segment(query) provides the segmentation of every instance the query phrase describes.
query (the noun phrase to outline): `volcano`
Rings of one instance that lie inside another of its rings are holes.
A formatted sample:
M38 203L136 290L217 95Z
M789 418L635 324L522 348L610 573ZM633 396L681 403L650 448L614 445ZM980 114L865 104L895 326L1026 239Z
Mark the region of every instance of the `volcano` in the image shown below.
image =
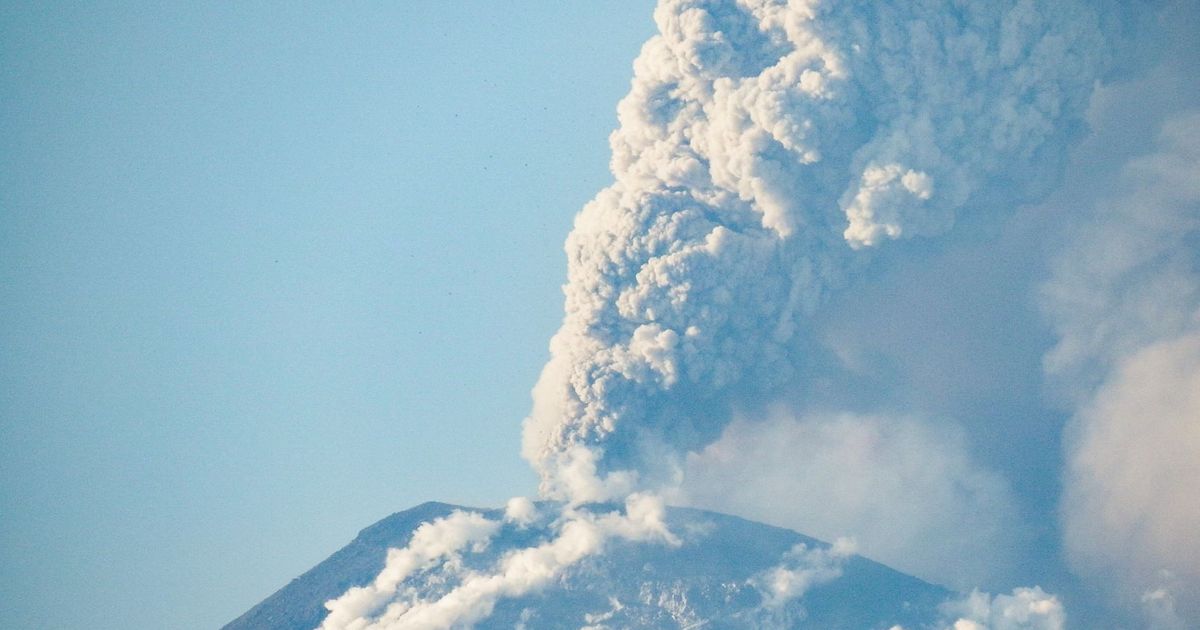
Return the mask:
M837 555L835 546L786 529L704 510L668 507L664 522L677 539L676 544L613 539L601 552L574 564L544 588L516 597L499 599L486 617L472 626L478 628L770 628L877 629L926 627L938 621L938 606L955 594L856 554ZM223 630L310 630L320 625L328 612L323 604L356 586L371 583L383 568L388 550L407 546L419 526L461 512L476 512L488 519L503 520L504 510L475 509L431 501L387 517L361 531L353 541L234 620ZM460 571L485 570L513 549L527 548L549 537L552 524L544 521L503 527L485 547L470 550L454 560ZM428 566L408 576L399 588L425 598L445 593L446 580L441 566ZM819 554L825 561L807 567L801 560L805 554ZM552 514L561 507L552 503L537 503L538 512ZM620 507L599 503L583 509L600 512ZM781 579L791 596L778 597Z

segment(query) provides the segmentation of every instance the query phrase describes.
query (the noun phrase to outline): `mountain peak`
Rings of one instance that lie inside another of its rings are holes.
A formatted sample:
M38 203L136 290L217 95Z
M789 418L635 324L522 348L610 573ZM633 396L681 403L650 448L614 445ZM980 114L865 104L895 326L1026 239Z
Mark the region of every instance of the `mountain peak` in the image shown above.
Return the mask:
M920 627L936 619L938 605L952 595L948 591L802 534L733 516L691 508L667 507L664 522L679 544L613 539L599 553L582 559L542 589L497 601L490 614L474 626L480 628L611 628L628 627L662 628L707 627L869 628ZM353 541L227 625L224 630L310 630L320 625L328 612L324 604L354 587L369 584L384 567L388 548L406 548L418 527L459 512L474 512L488 519L503 521L504 509L481 510L437 502L427 502L405 511L395 513L362 530ZM549 524L503 527L485 548L477 549L463 560L468 569L492 566L505 554L548 536ZM407 578L414 589L436 594L441 579L424 570ZM559 504L537 503L540 513L555 513ZM588 509L600 512L609 508L594 505Z

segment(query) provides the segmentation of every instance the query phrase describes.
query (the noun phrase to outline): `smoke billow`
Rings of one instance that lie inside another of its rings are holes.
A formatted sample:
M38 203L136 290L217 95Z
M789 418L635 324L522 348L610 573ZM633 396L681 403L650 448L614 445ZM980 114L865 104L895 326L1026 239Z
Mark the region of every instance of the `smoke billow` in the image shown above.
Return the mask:
M859 3L664 0L654 13L661 33L647 42L637 60L631 92L619 105L620 128L611 137L615 182L582 210L566 245L569 263L565 321L551 343L552 356L534 390L535 406L525 426L524 454L541 474L546 495L581 500L600 499L610 484L580 481L572 475L592 468L616 487L653 487L671 474L675 458L717 439L739 398L771 395L805 367L806 318L864 262L866 252L890 240L948 232L973 196L1002 181L1010 200L1039 193L1045 178L1030 175L1056 168L1104 59L1098 16L1079 2Z

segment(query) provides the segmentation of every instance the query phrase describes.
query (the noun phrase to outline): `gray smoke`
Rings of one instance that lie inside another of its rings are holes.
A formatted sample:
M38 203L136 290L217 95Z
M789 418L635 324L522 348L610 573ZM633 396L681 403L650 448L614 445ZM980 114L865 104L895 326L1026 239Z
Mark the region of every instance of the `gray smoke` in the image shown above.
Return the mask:
M1042 192L1047 182L1036 173L1055 171L1104 59L1098 16L1081 2L898 2L858 3L664 0L654 13L661 33L643 45L630 93L619 105L620 128L611 137L614 182L583 209L566 244L569 267L564 324L551 341L551 357L534 391L534 408L525 425L523 452L542 476L544 494L578 500L606 498L636 487L653 487L673 474L679 457L718 438L740 397L763 397L785 385L805 366L807 319L872 250L891 240L948 232L972 199L1000 186L1011 201Z

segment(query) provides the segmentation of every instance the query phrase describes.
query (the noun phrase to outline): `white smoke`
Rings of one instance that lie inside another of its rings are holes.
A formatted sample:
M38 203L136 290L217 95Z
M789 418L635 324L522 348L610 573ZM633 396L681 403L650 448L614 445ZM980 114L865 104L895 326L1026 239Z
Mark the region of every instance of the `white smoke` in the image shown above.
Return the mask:
M946 630L1063 630L1066 618L1065 611L1057 598L1046 593L1039 587L1014 589L1011 595L989 595L975 590L966 598L943 605L942 613L956 620Z
M1194 535L1200 526L1200 502L1195 499L1200 483L1200 438L1200 110L1176 114L1164 123L1157 151L1128 161L1122 171L1118 194L1099 202L1058 262L1055 275L1045 289L1048 306L1062 339L1046 359L1047 370L1080 402L1067 443L1069 464L1066 472L1062 515L1067 549L1074 564L1091 582L1102 582L1129 606L1143 598L1151 617L1163 618L1163 605L1194 621L1200 621L1200 544ZM1177 592L1166 591L1157 584L1164 571L1180 578ZM1143 593L1159 593L1158 597L1142 598Z
M945 602L939 607L944 619L934 626L940 630L1064 630L1067 614L1058 598L1036 587L1020 587L1013 590L1011 595L995 595L975 590L964 597ZM897 625L888 630L906 630L901 626Z
M1149 630L1185 630L1188 626L1186 622L1179 614L1176 608L1176 584L1165 584L1144 592L1140 599L1143 614ZM1164 572L1159 576L1167 582L1175 582L1174 577L1168 572Z
M793 600L801 598L813 587L833 581L842 575L844 561L855 553L857 547L852 539L840 538L830 548L810 548L802 543L795 546L785 554L780 564L765 571L751 579L751 583L757 586L764 595L763 607L776 609Z
M484 546L498 530L501 523L484 518L480 513L455 511L450 516L423 524L416 529L408 546L402 549L389 550L384 568L371 584L363 587L354 587L338 598L325 603L330 612L321 625L321 630L362 630L380 626L372 624L370 616L395 598L404 580L417 571L431 568L471 547L478 549Z
M326 603L330 613L318 630L428 630L470 626L491 614L498 599L519 596L542 588L583 559L602 552L607 541L614 538L677 545L681 542L665 527L663 503L655 497L633 493L626 499L623 511L600 513L566 507L550 526L554 537L537 544L504 553L493 566L473 570L463 561L465 552L481 552L504 523L487 519L477 513L458 512L419 527L407 548L390 550L385 567L371 585L352 588L342 596ZM536 507L526 499L511 499L505 511L505 521L519 528L526 528L537 518ZM421 570L436 573L421 590L413 584L402 588L403 580Z
M590 449L599 478L617 475L651 488L670 473L669 460L715 440L730 418L729 405L736 397L774 391L803 368L806 319L861 261L861 253L888 240L947 232L968 200L1002 181L1008 198L1040 192L1039 170L1053 171L1102 63L1098 17L1081 3L1020 1L950 6L942 2L827 3L821 2L663 0L654 14L661 33L646 43L636 63L632 90L619 106L620 128L612 135L614 183L583 209L567 242L569 267L564 324L551 343L552 356L534 391L535 405L525 427L523 452L542 476L545 494L568 498L581 484L590 493L606 485L579 483L578 447Z
M1047 307L1061 339L1045 359L1048 372L1059 380L1084 384L1084 393L1103 380L1117 362L1149 344L1196 329L1200 294L1196 256L1197 204L1200 199L1200 180L1197 176L1200 156L1200 110L1176 115L1163 126L1159 150L1130 160L1120 175L1123 189L1114 199L1102 199L1058 259L1054 278L1045 288Z
M537 507L531 500L526 497L513 497L507 503L505 509L505 519L522 527L528 527L539 518Z
M960 436L951 429L908 418L863 417L846 414L793 419L780 410L767 420L733 422L718 441L686 459L682 486L670 498L692 505L739 514L830 540L840 535L853 536L863 554L912 574L968 590L1005 574L1011 550L1021 544L1019 520L1012 495L1002 477L973 465Z

